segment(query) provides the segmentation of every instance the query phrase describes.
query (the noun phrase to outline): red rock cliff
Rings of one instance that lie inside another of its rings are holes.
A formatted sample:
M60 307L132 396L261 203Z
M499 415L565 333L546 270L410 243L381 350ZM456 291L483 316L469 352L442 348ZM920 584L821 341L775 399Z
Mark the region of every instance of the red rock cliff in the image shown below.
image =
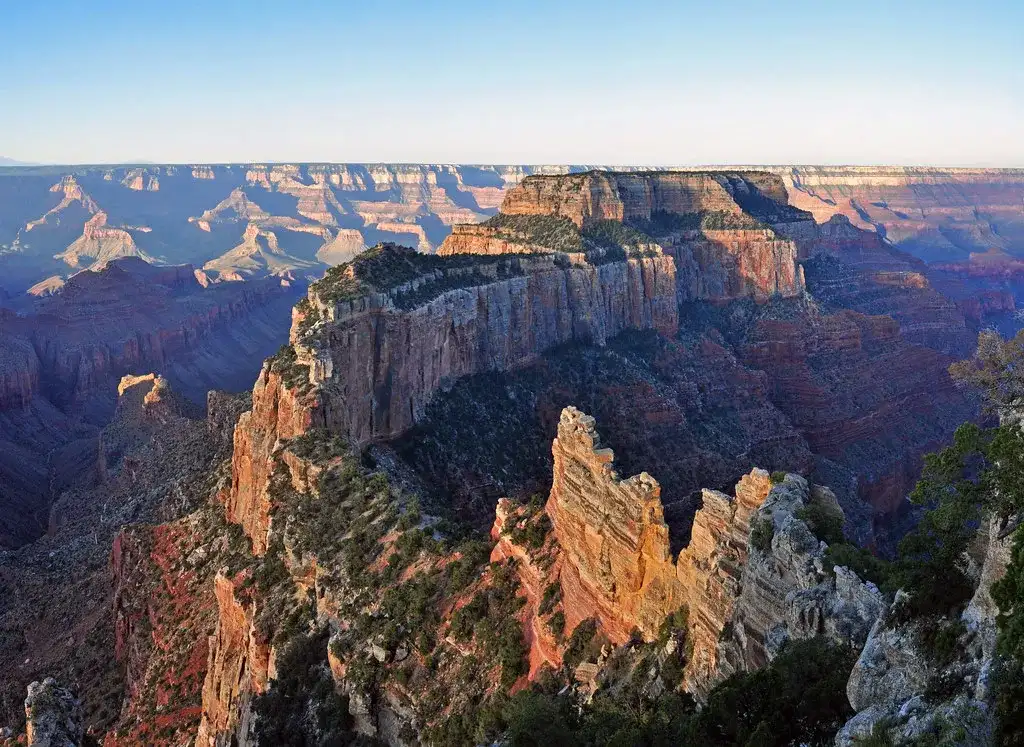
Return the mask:
M670 257L656 256L592 266L587 264L560 266L550 256L508 261L520 263L514 276L484 278L477 285L447 291L411 308L401 308L394 302L398 292L372 294L336 304L325 304L312 288L309 298L329 321L317 335L296 343L299 363L311 366L311 381L325 391L323 413L325 426L357 443L396 436L415 424L432 396L459 377L489 371L506 371L534 363L548 349L570 341L603 346L608 339L626 329L654 329L673 335L678 325L675 266Z
M673 560L657 482L645 473L623 480L613 471L613 451L602 446L592 418L571 407L563 411L553 446L554 476L547 507L560 549L560 576L567 631L589 617L597 617L605 634L615 643L624 643L635 628L648 639L654 639L665 617L685 605L689 610L689 635L694 647L687 669L687 680L702 681L717 669L718 641L740 592L738 579L747 558L751 517L768 495L771 485L767 473L756 469L737 484L735 498L713 490L703 490L703 506L695 516L690 544Z

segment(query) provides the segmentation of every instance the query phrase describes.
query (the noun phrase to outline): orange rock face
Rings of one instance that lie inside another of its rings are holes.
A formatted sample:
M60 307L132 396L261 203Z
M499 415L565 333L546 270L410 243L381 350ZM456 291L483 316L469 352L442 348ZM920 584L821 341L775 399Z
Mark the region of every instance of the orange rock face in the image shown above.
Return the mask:
M203 714L195 744L205 747L228 743L232 733L247 733L248 725L239 723L239 718L249 714L248 700L265 689L269 680L271 667L271 648L257 639L253 629L253 610L250 604L239 600L235 584L225 576L217 575L215 582L215 590L219 611L218 627L209 644L210 657L203 689Z
M773 209L792 212L812 224L809 214L790 209L781 179L767 174L739 172L731 173L670 172L629 174L592 171L584 174L528 177L507 193L500 212L507 216L546 216L569 219L582 229L601 221L645 221L666 213L680 214L714 213L726 228L673 231L651 244L646 249L669 254L676 260L679 301L705 300L722 301L749 296L763 301L776 294L788 298L803 293L804 281L797 265L797 244L759 221L742 206L756 192L756 199L768 203L767 196L779 202ZM437 253L442 255L463 254L509 254L556 251L526 234L513 241L498 228L487 224L456 226Z
M677 581L669 547L668 525L664 522L659 485L647 472L622 481L613 470L613 451L602 447L592 418L571 407L563 411L553 446L554 468L552 487L547 506L563 556L561 578L567 631L574 629L584 618L597 617L608 636L618 644L627 641L634 626L648 637L655 635L664 617L685 602L683 590Z
M581 174L529 177L507 192L500 211L510 215L551 215L569 218L578 226L602 220L650 219L652 212L692 213L704 211L721 211L739 215L742 211L726 187L726 175L694 172L673 172L628 174L609 172L589 172ZM773 193L786 200L783 185L779 180ZM772 178L765 175L766 182L775 182Z
M685 687L692 692L699 691L719 668L719 640L727 622L731 620L740 591L740 578L748 559L751 517L764 502L771 488L771 480L764 470L754 470L740 480L735 489L735 498L713 490L703 490L703 506L695 515L690 543L677 558L677 577L686 590L689 613L689 639L692 644L692 653L684 674Z
M560 576L567 631L591 616L598 619L605 634L615 643L624 643L636 628L647 640L656 637L664 618L685 605L690 609L689 622L693 652L687 670L687 680L705 677L717 668L717 643L739 594L739 576L746 561L751 514L763 503L771 487L767 473L756 469L738 483L735 498L705 489L703 507L696 513L690 544L673 560L657 482L645 473L623 480L613 471L613 451L602 447L592 418L571 407L563 411L553 449L555 466L552 488L547 507L560 548Z
M673 335L678 325L675 267L671 257L659 256L595 265L558 267L550 256L522 260L522 274L447 292L409 310L398 309L388 294L375 294L323 308L323 315L334 321L312 351L296 346L301 361L311 364L314 383L329 383L329 399L323 409L327 427L357 443L396 436L409 428L421 417L426 405L447 383L469 374L517 369L537 361L544 352L560 344L571 342L600 345L623 330L655 329ZM323 305L312 293L310 300Z
M234 433L234 447L232 459L232 483L224 498L227 519L240 525L252 541L254 553L260 554L265 551L270 524L271 499L268 493L271 473L275 463L274 453L280 440L291 438L306 432L311 425L313 414L312 406L297 391L286 386L278 373L272 371L265 365L253 390L253 410L242 414Z

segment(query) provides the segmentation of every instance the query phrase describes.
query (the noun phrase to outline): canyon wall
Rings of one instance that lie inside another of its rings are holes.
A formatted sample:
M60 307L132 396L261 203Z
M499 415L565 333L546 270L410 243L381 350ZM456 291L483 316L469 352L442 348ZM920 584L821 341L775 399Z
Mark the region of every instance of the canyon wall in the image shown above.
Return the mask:
M519 263L517 275L443 293L429 301L408 310L396 308L390 297L363 297L348 305L323 310L334 320L321 335L296 343L299 362L310 365L310 380L330 392L322 414L324 425L358 443L396 436L414 424L433 395L462 376L489 371L506 371L535 362L544 351L568 342L601 345L625 329L655 329L671 336L677 328L675 266L670 257L652 257L594 266L559 267L548 258Z
M8 355L1 375L0 403L24 404L27 395L41 393L63 410L82 410L88 415L97 397L110 405L114 401L113 387L123 374L156 369L169 375L181 391L203 402L208 388L233 388L232 368L248 368L249 382L260 361L280 343L298 291L270 282L202 288L192 267L155 267L135 258L114 261L101 270L81 273L70 279L60 294L37 301L31 314L2 314ZM241 360L221 361L203 372L202 358L207 345L234 356L243 345L255 349Z
M285 341L288 320L299 291L270 281L203 288L191 267L154 267L136 258L112 261L103 270L82 272L69 280L61 294L37 300L31 314L0 313L0 544L17 546L44 531L49 503L66 487L89 477L97 468L97 429L111 420L118 397L117 384L122 375L157 370L201 410L209 389L243 390L249 388L264 358Z
M567 218L579 227L602 220L625 222L651 218L657 212L682 214L712 211L739 216L744 212L733 196L731 178L752 182L767 196L785 204L786 192L781 179L766 173L748 172L668 172L624 173L594 171L575 175L530 177L508 192L502 203L501 212L507 215L547 215Z
M828 167L800 166L775 168L785 183L791 204L812 213L819 222L826 222L834 216L844 216L855 226L876 232L899 248L929 262L969 260L973 254L1004 253L1007 259L1024 255L1024 169L947 169L920 167Z
M732 672L757 670L771 660L786 640L824 635L849 645L861 645L882 609L882 594L845 568L829 569L824 562L826 545L813 536L801 517L801 510L813 502L826 503L827 509L842 513L830 492L793 474L775 484L764 471L755 469L737 483L734 496L705 488L688 545L673 559L657 481L645 472L624 480L615 473L612 450L602 445L593 419L571 407L563 411L553 448L555 467L547 508L559 548L556 566L567 631L591 616L599 622L603 633L615 644L625 644L636 630L647 640L656 639L664 619L684 606L688 611L688 643L691 648L684 674L684 688L701 698ZM757 545L751 535L756 521L770 527L769 545Z
M0 288L16 295L51 277L51 283L80 269L123 256L137 256L169 264L211 265L223 279L234 279L286 272L322 272L326 266L344 261L380 241L396 241L430 253L440 245L455 224L481 221L496 211L506 190L529 174L575 172L587 167L569 166L394 164L222 164L214 165L149 165L138 167L40 167L0 170ZM252 241L243 241L249 223L259 231L262 244L277 244L279 251L262 253L253 262Z

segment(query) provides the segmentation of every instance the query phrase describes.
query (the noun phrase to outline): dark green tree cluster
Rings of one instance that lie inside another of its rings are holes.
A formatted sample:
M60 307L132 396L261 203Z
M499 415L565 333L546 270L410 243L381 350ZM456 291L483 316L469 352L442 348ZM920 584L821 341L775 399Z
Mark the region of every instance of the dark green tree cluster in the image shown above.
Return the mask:
M590 746L654 747L684 745L771 747L775 745L831 745L836 731L853 714L845 695L846 680L857 653L819 640L790 643L770 666L756 672L735 674L713 690L705 707L699 711L691 697L673 690L651 697L638 681L631 681L611 692L600 691L583 709L576 709L570 699L538 688L520 693L506 701L498 717L511 747Z

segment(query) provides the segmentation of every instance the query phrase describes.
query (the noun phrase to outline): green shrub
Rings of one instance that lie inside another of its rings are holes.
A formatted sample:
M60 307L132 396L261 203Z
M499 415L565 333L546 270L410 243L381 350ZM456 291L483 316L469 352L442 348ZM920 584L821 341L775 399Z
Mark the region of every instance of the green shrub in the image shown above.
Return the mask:
M836 566L844 566L855 572L861 579L870 581L880 588L889 586L890 562L873 555L870 551L847 542L829 544L825 557L825 564L830 569Z
M573 669L584 660L586 656L590 653L589 649L597 631L597 621L593 618L587 618L579 623L571 634L563 655L563 662L569 669Z
M689 613L688 606L684 604L674 612L666 616L659 629L659 635L658 640L663 646L674 635L685 635L688 629L688 617Z
M816 501L812 501L797 512L796 516L805 522L812 533L819 539L829 545L842 543L844 539L843 530L844 518L842 512L834 507Z
M561 640L564 635L565 625L565 617L563 612L560 610L552 614L547 623L550 630L557 640Z
M539 747L549 745L571 745L575 741L570 724L570 717L565 699L558 699L528 690L518 693L510 699L502 710L502 719L507 726L505 737L510 747Z
M556 251L570 253L583 251L581 233L573 221L565 217L546 215L514 215L499 213L482 224L497 229L497 236L511 242L536 245Z
M751 532L750 537L752 547L766 555L771 552L771 546L774 535L774 525L771 519L766 517L757 516L751 522Z
M545 589L538 607L538 613L543 616L551 612L561 599L561 585L556 581L548 585Z
M785 481L787 473L784 471L773 471L770 475L770 481L772 485L777 485L782 483Z

